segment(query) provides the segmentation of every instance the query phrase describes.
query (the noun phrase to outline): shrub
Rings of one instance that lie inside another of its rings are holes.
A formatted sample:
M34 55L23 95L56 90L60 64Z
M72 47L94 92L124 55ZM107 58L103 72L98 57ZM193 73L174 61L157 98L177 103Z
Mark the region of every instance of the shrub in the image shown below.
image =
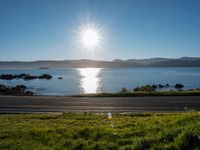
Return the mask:
M125 93L129 92L128 89L124 88L122 88L120 92Z
M155 91L156 88L154 84L154 86L149 85L145 85L145 86L135 88L134 91L137 92L151 92Z

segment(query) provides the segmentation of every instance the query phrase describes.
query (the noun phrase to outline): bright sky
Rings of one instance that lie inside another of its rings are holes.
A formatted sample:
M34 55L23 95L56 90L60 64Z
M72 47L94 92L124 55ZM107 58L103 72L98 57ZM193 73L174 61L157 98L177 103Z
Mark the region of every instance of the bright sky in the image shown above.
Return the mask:
M200 0L0 0L0 60L32 60L51 59L55 60L76 59L95 59L110 60L118 58L122 59L160 57L180 57L185 56L200 57ZM94 24L101 32L101 46L92 51L85 48L81 47L78 29L89 24Z

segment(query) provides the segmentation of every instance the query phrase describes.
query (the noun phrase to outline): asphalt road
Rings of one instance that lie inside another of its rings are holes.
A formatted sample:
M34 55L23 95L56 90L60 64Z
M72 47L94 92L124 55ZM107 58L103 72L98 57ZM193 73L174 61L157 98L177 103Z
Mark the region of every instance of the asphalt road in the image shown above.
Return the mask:
M31 97L21 96L0 96L0 113L26 113L49 112L165 112L182 111L195 110L200 111L200 96L184 96L152 97L105 97L99 98L85 97L79 98L81 97L55 97L35 96Z

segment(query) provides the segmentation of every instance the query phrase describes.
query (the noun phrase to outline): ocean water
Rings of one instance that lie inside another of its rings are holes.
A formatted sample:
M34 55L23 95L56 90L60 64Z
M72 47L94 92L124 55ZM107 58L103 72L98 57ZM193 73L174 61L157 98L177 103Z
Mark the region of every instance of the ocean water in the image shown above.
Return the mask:
M27 86L28 90L33 91L35 95L68 95L86 93L109 92L117 92L124 88L131 90L138 86L149 84L170 84L170 87L162 90L168 90L173 89L173 86L177 83L181 83L185 86L184 89L189 89L196 88L200 87L200 68L84 68L80 69L61 69L37 70L0 70L0 74L18 74L23 73L35 75L40 75L45 73L53 76L52 80L44 80L38 79L26 81L22 79L8 80L0 80L0 84L3 84L9 86L14 86L19 84L23 84ZM58 77L62 77L64 79L59 80Z

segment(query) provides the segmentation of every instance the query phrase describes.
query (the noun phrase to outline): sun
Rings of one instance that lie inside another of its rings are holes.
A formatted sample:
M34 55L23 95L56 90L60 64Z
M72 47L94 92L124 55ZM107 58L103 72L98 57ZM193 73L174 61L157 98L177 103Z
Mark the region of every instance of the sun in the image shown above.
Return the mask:
M81 47L82 47L89 50L97 50L99 46L100 47L101 47L101 43L102 37L100 29L93 25L86 25L88 26L83 26L80 28L79 29L78 34L79 32L79 37L81 45Z
M82 32L81 38L82 42L82 43L85 47L89 48L93 48L97 46L98 46L99 42L99 36L97 30L90 28L86 29Z

